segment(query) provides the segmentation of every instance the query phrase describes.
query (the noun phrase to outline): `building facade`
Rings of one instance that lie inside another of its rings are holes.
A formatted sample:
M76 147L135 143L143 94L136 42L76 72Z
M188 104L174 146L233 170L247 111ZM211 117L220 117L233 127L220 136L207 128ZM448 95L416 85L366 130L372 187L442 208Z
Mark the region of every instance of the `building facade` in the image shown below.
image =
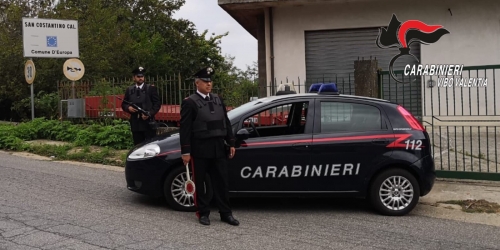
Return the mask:
M307 83L322 82L336 82L344 93L352 95L354 83L354 62L359 59L376 59L380 71L388 71L391 59L400 53L399 48L380 48L377 44L380 28L387 28L394 14L401 23L409 20L418 20L429 25L442 25L449 33L442 36L435 43L423 44L415 42L410 45L410 51L415 57L408 56L399 58L394 65L394 70L404 70L406 65L429 65L436 64L472 66L500 65L500 2L492 0L471 1L461 0L431 1L353 0L349 1L333 0L218 0L220 6L258 40L258 60L260 85L269 85L274 79L277 83L287 81L306 83L299 91L306 91ZM398 84L388 76L382 76L384 98L403 103L419 116L424 116L441 114L443 103L448 115L450 115L450 105L463 107L475 103L478 107L468 113L463 111L459 114L453 109L453 115L488 115L480 110L487 109L492 111L500 108L499 101L492 101L500 91L494 87L494 78L499 76L500 70L489 68L480 72L464 70L463 75L487 78L487 86L471 88L459 86L447 87L438 86L441 82L426 76L405 84ZM456 91L462 91L461 100L456 99L444 101L453 92L453 96L457 97Z

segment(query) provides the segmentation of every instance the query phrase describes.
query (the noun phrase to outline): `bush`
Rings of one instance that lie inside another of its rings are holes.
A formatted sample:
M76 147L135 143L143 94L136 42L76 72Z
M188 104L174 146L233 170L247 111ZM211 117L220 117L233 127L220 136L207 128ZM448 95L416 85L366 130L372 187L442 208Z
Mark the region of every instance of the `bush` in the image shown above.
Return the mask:
M34 97L35 115L50 119L57 118L59 114L59 110L58 110L60 99L57 92L53 93L47 93L43 91L39 91ZM17 113L21 119L28 119L31 115L31 97L27 97L18 101L14 101L13 105L11 109Z
M96 123L82 124L73 124L68 121L47 120L44 118L37 118L32 121L15 125L8 125L6 124L0 125L0 148L16 150L23 146L24 141L41 139L62 141L72 143L76 146L101 146L108 147L112 149L127 149L133 146L132 137L127 121L115 120L110 125L104 125Z
M12 135L7 135L9 136L1 137L0 138L0 147L3 148L10 150L21 151L25 150L25 149L29 148L29 145L26 145L24 141L21 139Z

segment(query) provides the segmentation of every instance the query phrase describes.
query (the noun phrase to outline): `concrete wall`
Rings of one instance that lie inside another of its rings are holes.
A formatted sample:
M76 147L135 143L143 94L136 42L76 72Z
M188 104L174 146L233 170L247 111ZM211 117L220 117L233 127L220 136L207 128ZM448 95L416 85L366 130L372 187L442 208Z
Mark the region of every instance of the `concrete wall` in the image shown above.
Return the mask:
M500 63L500 1L462 1L443 1L439 3L435 2L427 4L421 1L399 3L390 1L386 3L343 4L302 7L288 7L276 8L274 12L274 24L275 74L278 79L294 76L305 77L305 54L304 31L311 30L374 27L387 26L394 12L400 21L411 19L418 19L429 24L440 24L450 31L450 34L443 36L436 44L422 46L421 56L423 64L440 63L457 63L469 65L496 64ZM453 16L449 14L448 7L452 10Z
M304 31L313 30L373 27L387 26L394 12L401 22L411 19L417 19L429 24L440 24L451 32L444 36L436 43L428 45L421 45L421 64L462 64L469 66L495 64L500 64L500 1L491 0L475 1L460 0L452 1L426 1L385 1L357 3L348 3L324 5L316 5L300 7L279 7L274 9L273 17L274 33L274 68L275 77L278 82L287 79L305 79L306 72ZM492 88L493 80L489 83L488 88ZM430 91L430 88L423 87L423 91ZM447 8L451 8L451 15ZM430 97L430 92L425 96Z

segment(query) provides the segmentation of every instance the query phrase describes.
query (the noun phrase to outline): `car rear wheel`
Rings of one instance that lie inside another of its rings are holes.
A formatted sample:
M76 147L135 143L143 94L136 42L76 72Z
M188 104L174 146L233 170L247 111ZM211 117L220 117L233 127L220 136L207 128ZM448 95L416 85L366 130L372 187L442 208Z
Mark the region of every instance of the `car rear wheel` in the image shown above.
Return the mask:
M187 180L186 172L184 167L176 167L169 173L165 180L164 185L164 192L165 198L169 206L173 209L178 211L182 211L193 212L197 210L194 203L194 195L196 194L191 195L186 192L184 188L185 183ZM210 187L210 179L207 175L205 186L205 192L206 194L208 189L208 199L211 200L213 195L212 189L206 187ZM190 170L190 177L193 181L193 174Z
M376 211L384 215L395 216L400 216L405 215L412 211L418 202L420 196L419 185L415 177L408 171L401 169L389 169L376 176L371 185L369 198L372 205Z

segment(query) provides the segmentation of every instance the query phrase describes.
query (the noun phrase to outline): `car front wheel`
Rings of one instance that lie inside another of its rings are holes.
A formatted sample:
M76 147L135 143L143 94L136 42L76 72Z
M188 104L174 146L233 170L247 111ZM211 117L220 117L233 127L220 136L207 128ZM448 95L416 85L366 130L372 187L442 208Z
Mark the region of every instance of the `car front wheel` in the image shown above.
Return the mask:
M383 215L396 216L400 216L405 215L412 211L417 204L420 196L419 185L415 177L408 171L401 169L389 169L376 176L371 185L369 198L374 209Z
M176 167L169 173L165 180L164 185L164 192L165 198L169 206L173 209L178 211L182 211L193 212L197 210L194 203L194 196L196 193L192 195L187 193L184 188L185 182L187 181L187 177L186 172L184 167ZM205 188L205 192L208 196L208 199L211 200L213 195L212 189L206 187L210 187L210 179L208 174L206 178ZM193 181L193 174L190 170L190 177Z

